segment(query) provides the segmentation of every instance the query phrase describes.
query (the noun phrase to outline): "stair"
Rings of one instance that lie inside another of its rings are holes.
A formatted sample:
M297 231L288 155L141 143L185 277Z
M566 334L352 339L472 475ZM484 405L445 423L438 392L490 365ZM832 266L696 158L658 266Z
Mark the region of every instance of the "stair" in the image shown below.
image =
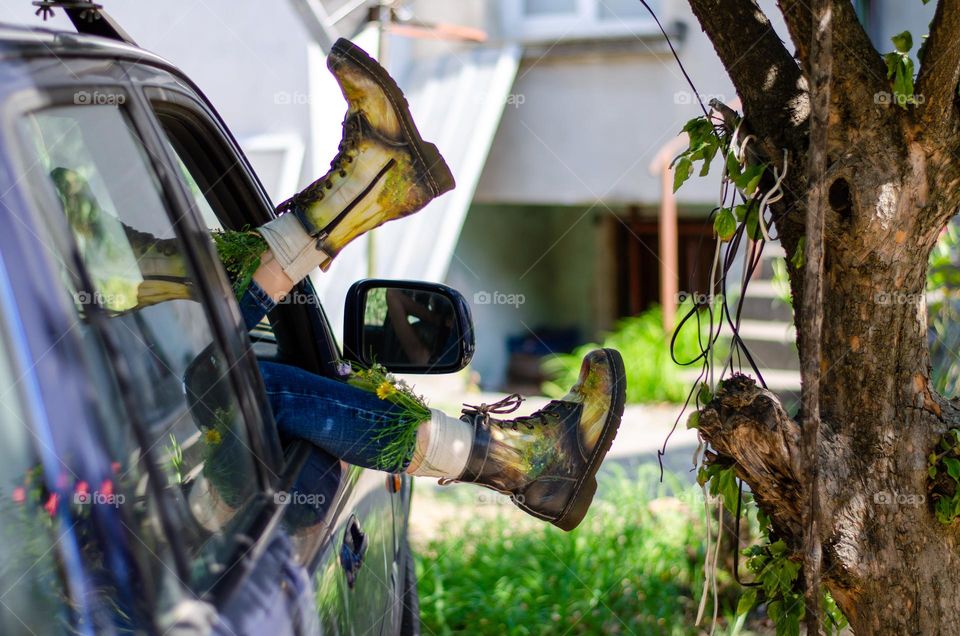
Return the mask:
M800 365L795 339L795 330L791 305L780 299L773 281L773 259L786 256L779 243L768 243L753 278L748 285L741 314L740 335L770 390L777 394L789 414L794 414L799 406L800 396ZM744 373L755 375L745 362Z

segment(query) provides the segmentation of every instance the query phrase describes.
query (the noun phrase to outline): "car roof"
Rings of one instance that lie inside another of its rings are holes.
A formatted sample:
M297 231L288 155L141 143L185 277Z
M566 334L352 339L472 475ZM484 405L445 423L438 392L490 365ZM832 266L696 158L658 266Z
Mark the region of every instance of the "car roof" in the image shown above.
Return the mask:
M78 57L99 58L128 59L137 62L159 65L169 69L177 69L171 63L159 56L127 43L103 37L72 32L0 23L0 60L34 58L74 58Z

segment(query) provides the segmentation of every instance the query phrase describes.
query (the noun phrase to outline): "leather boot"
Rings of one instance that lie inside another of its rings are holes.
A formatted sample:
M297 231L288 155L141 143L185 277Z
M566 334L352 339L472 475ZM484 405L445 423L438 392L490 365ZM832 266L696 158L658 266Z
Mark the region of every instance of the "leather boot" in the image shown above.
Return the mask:
M494 404L465 408L462 419L474 424L475 432L471 451L465 470L455 481L476 483L508 495L523 511L568 531L576 527L585 516L596 490L596 473L615 436L621 420L625 399L625 376L622 358L615 349L600 349L585 356L578 381L563 399L553 401L532 415L506 420L492 417L515 411L523 399L516 395Z
M319 265L324 270L328 269L333 258L353 239L386 222L406 216L421 209L434 198L455 187L453 176L435 145L424 141L417 130L402 92L385 70L361 49L345 39L340 39L334 45L328 58L328 67L337 79L348 105L339 152L334 158L327 173L278 207L278 213L292 212L315 243L316 250L320 251ZM295 252L298 247L275 246L269 231L261 233L283 263L285 252ZM296 267L288 275L296 281L303 270Z

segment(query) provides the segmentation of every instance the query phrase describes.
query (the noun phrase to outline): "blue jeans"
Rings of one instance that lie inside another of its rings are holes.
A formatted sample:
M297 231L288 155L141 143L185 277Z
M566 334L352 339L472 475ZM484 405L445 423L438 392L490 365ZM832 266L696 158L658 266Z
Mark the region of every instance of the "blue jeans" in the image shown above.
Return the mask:
M290 365L261 361L259 365L268 398L281 438L298 438L306 440L335 457L365 468L378 468L377 458L391 439L380 435L384 425L396 414L397 409L392 403L379 399L376 395L343 382L311 373ZM251 282L240 301L240 307L246 327L251 330L276 305L256 282ZM407 464L414 450L410 447Z

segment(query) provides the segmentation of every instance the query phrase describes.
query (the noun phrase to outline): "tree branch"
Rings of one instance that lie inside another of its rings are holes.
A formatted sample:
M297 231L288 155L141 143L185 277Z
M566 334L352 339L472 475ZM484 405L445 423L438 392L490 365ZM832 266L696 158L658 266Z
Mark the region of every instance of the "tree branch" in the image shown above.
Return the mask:
M850 0L832 0L833 79L835 89L832 93L831 108L844 119L850 118L851 126L838 127L838 131L849 128L855 135L858 130L879 128L886 118L878 117L878 93L891 91L885 64L861 24ZM810 55L813 38L813 16L809 0L779 0L779 5L806 76L810 77ZM836 144L843 145L849 143L850 139L837 139Z
M915 93L924 100L921 109L921 119L929 138L936 139L938 132L952 129L957 124L957 112L955 108L958 82L960 82L960 0L940 0L933 19L918 78Z
M740 96L748 123L769 157L779 162L783 148L789 149L794 156L802 156L806 148L806 125L807 109L804 82L798 65L780 40L767 17L753 0L688 0L691 8L714 47Z
M700 414L698 427L703 437L716 452L735 461L738 476L749 485L757 502L770 517L777 533L798 548L803 535L802 516L803 489L798 478L802 474L800 428L786 413L777 398L770 391L758 387L750 377L736 374L724 382L709 405Z

